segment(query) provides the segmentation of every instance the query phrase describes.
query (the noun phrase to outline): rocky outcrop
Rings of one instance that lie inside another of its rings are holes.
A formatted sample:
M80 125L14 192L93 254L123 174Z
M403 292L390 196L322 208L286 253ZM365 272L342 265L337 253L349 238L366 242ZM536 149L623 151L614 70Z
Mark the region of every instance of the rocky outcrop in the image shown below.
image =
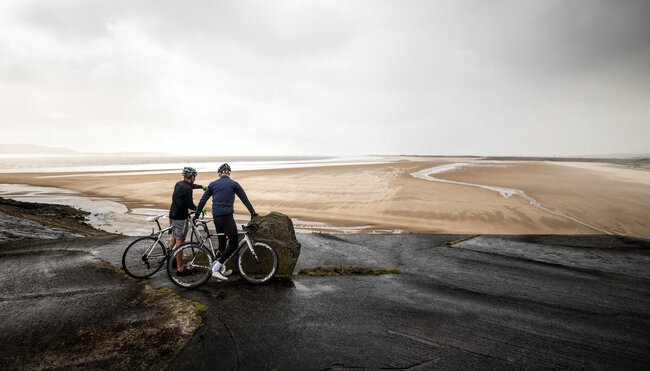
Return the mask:
M266 243L275 249L279 258L279 268L276 276L281 277L289 277L293 272L300 254L301 244L297 241L292 221L288 216L278 212L273 212L264 216L259 216L250 221L259 225L259 228L253 237L254 240Z
M104 236L109 234L96 229L87 223L88 213L69 206L17 201L0 197L0 242L28 239L52 239L89 236Z

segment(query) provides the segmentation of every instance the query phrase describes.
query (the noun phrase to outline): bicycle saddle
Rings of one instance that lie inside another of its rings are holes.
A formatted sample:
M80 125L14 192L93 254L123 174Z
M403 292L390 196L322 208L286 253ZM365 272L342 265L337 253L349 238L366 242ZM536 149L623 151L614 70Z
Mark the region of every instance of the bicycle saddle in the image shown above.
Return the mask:
M154 217L150 217L146 219L146 220L150 222L154 222L161 218L161 217L165 217L165 214L162 214Z

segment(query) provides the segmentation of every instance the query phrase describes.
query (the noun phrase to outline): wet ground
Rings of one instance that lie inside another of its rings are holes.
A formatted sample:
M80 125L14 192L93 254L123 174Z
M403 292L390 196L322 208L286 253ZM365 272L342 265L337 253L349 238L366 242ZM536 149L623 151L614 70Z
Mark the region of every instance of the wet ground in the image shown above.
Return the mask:
M175 290L183 296L207 305L204 324L169 366L172 370L251 369L315 370L360 368L377 369L536 369L543 368L594 369L646 369L650 361L650 241L610 236L478 236L446 247L444 243L468 236L428 235L338 235L298 234L303 247L297 268L338 265L401 269L402 275L313 277L301 275L260 287L250 286L235 278L223 284L213 280L194 292L175 289L162 271L150 280L154 286ZM94 274L80 268L73 278L46 279L41 270L34 271L35 280L16 280L12 270L2 278L2 311L35 305L49 309L35 312L14 310L10 320L3 319L1 331L11 335L10 352L32 354L51 343L32 334L39 325L64 320L67 325L45 327L50 334L65 334L78 318L83 320L85 311L102 308L102 316L128 321L136 309L113 310L90 293L62 307L59 303L66 296L48 294L82 285L98 296L116 289L107 281L83 281ZM132 238L108 238L67 242L66 249L84 252L80 256L94 256L118 266L122 251ZM46 258L52 269L69 268L71 255ZM41 266L27 259L43 258L40 254L10 261L10 265L24 267ZM43 287L47 295L14 298L16 293L36 291L33 287ZM135 281L127 281L126 286L139 287ZM39 247L24 248L24 253Z
M111 243L116 237L98 237L91 239L14 242L0 245L0 258L3 268L0 278L0 370L40 370L45 369L88 370L160 369L166 367L187 342L202 322L198 308L188 300L150 285L135 282L124 277L112 264L103 262L88 252L90 248Z
M398 266L404 274L372 277L295 277L292 282L280 282L261 288L247 286L237 282L222 284L213 282L187 296L208 304L207 323L172 365L172 369L336 369L340 368L399 369L525 369L547 368L592 369L647 369L650 359L650 251L648 242L612 237L477 237L450 247L439 247L458 236L407 235L399 236L338 236L300 235L303 248L300 267L318 264L347 264L378 267Z

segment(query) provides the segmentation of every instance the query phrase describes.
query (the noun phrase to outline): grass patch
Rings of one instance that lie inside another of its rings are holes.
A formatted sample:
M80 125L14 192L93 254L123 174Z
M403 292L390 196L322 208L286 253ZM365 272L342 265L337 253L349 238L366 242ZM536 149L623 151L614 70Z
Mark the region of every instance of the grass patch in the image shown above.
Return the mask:
M207 312L207 306L203 304L190 299L187 299L180 296L179 293L171 289L162 287L154 287L161 296L166 297L172 298L172 300L177 300L182 302L191 304L194 310L195 316L193 323L197 328L203 325L204 323L202 316L198 314Z
M400 269L392 267L390 268L370 268L351 266L346 266L341 265L333 267L327 267L319 266L311 268L304 268L300 270L298 274L313 276L337 276L360 275L366 276L371 275L398 274L402 273Z
M99 260L95 262L94 261L94 265L97 269L108 270L114 273L115 273L121 277L124 278L131 280L135 280L125 272L122 268L108 262L100 260Z
M192 305L197 315L207 311L207 306L203 304L190 299L184 298L179 295L179 293L169 288L152 286L147 280L138 280L128 275L123 269L105 261L99 261L94 263L94 266L98 269L108 270L118 275L124 279L135 281L140 284L146 285L155 290L158 295L180 301L184 303L188 303ZM201 326L203 323L201 316L197 316L198 318L195 322L196 326Z
M98 261L93 264L97 269L110 271L116 274L124 280L134 282L142 288L141 297L143 304L138 304L141 306L147 303L160 307L164 311L167 318L175 318L175 321L168 322L160 321L156 326L166 326L185 330L186 333L179 335L173 348L173 352L169 358L161 360L163 365L160 369L163 370L182 352L189 343L190 339L200 327L204 325L203 313L207 312L207 306L196 301L183 297L176 291L170 288L153 286L147 279L139 280L130 276L120 267L104 261Z

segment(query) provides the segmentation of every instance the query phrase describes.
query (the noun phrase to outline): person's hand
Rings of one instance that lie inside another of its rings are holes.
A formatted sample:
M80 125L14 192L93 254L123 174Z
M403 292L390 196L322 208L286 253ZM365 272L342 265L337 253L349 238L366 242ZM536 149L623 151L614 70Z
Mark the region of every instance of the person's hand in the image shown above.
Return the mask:
M251 215L251 219L253 219L259 216L257 213L252 213Z
M202 188L205 192L207 190L207 186L206 185L202 185Z

